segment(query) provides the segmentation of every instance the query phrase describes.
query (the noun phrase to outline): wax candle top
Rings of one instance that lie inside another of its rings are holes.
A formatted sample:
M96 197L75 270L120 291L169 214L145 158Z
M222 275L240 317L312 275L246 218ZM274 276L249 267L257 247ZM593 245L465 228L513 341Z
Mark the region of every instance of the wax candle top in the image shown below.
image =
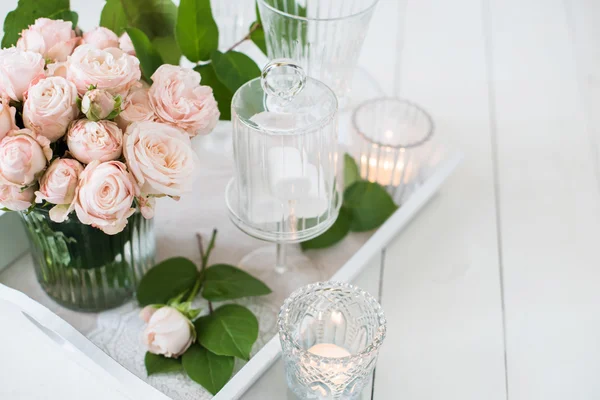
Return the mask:
M323 343L321 344L317 344L313 346L308 350L309 352L322 357L333 358L340 358L349 356L352 354L343 348L334 344Z

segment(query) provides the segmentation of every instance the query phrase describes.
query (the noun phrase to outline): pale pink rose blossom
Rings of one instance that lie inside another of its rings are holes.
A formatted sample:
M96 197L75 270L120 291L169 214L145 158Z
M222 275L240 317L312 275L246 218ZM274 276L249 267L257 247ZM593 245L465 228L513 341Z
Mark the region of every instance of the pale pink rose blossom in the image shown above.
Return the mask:
M144 121L131 124L125 134L123 152L130 170L136 179L144 195L165 195L177 197L186 192L190 191L198 163L198 159L191 146L191 141L185 133L169 125L156 122Z
M36 135L28 129L22 129L9 132L0 142L0 184L6 184L24 187L32 184L44 169L47 163L52 158L52 152L49 146L49 142L46 138Z
M139 87L131 90L123 103L123 110L115 120L121 129L125 130L132 122L148 121L152 121L156 119L156 116L150 104L149 97L149 88Z
M153 219L155 214L155 209L156 199L153 197L139 196L137 199L140 211L143 217L147 219Z
M85 168L76 160L63 158L64 159L56 159L48 168L40 180L40 188L35 192L36 198L35 202L40 203L44 200L55 205L50 211L49 215L52 220L59 223L65 221L68 215L73 209L72 203L74 199L79 177Z
M130 37L127 32L124 32L119 38L119 48L125 52L133 56L137 55L136 54L135 49Z
M153 84L150 89L150 103L159 120L177 127L185 131L192 137L198 134L205 135L211 132L217 124L220 114L211 88L207 86L200 86L201 75L192 69L164 64L158 68L152 76Z
M96 27L94 30L88 31L83 34L82 43L93 46L98 49L104 49L113 47L118 49L119 45L119 39L117 35L112 31L104 27Z
M0 50L0 93L3 97L7 96L16 101L22 101L25 93L29 87L31 83L36 81L45 76L44 71L45 62L41 54L29 51L23 51L14 47Z
M41 54L45 60L61 61L65 61L72 52L79 42L79 39L72 28L72 23L68 21L58 20L54 20L46 18L38 18L33 25L30 25L28 29L22 31L21 37L17 42L17 48L26 51L32 51Z
M5 98L0 104L0 140L2 140L10 131L19 129L18 128L15 121L16 107L9 107L9 100Z
M127 170L126 165L118 161L112 161L104 162L94 161L86 166L80 177L74 200L74 207L78 218L81 223L95 227L110 235L117 234L125 228L129 217L135 213L133 202L138 192L137 186L132 176Z
M34 85L28 90L27 97L23 109L23 121L25 126L33 131L37 134L47 137L51 142L55 142L65 134L70 123L78 117L79 111L77 104L78 93L74 84L61 77L56 76L42 79Z
M115 109L117 103L115 97L106 90L98 89L94 89L87 92L83 97L81 103L81 111L86 115L89 120L94 121L105 119L111 115Z
M191 345L195 340L195 330L193 325L189 319L176 309L168 306L164 306L153 313L148 322L147 326L143 332L143 342L147 347L149 352L171 358L177 358L183 354Z
M23 190L19 187L14 185L0 185L0 206L1 206L13 211L23 211L29 209L33 203L35 189L33 186Z
M95 160L103 162L117 159L122 155L123 137L123 133L113 121L104 120L95 122L84 119L73 122L68 130L67 137L67 145L71 153L76 159L85 164L88 164Z
M145 323L148 323L153 314L159 309L154 306L150 305L146 306L140 311L139 316Z
M73 82L77 87L79 94L84 95L92 84L98 89L104 89L115 95L126 96L130 88L137 83L141 76L139 61L136 57L130 55L117 48L97 49L90 45L81 45L75 49L72 55L68 58L67 65L67 79Z

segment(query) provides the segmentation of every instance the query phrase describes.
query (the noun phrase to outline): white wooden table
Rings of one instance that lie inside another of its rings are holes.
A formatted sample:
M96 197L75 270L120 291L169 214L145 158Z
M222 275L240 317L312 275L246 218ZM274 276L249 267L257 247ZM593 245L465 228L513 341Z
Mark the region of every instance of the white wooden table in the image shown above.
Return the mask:
M600 398L600 257L597 248L600 237L600 169L599 164L600 114L600 1L586 0L380 0L359 63L381 81L388 95L401 95L422 104L434 117L438 134L465 153L465 159L438 196L365 272L357 284L374 289L382 275L379 295L388 318L388 335L380 356L371 393L365 393L364 398L420 400L431 399L590 400ZM281 367L276 365L249 391L245 399L286 398Z
M435 117L437 135L465 153L465 160L437 197L403 233L366 270L356 283L379 296L388 316L388 336L381 352L372 387L363 398L422 400L431 399L590 400L600 398L600 289L600 258L596 248L600 235L600 111L600 73L593 70L600 65L600 2L588 0L380 0L359 63L381 82L387 94L406 97L424 106ZM288 396L280 363L275 365L251 389L243 399L284 399ZM104 1L71 0L85 29L96 24ZM17 2L5 0L0 5L0 16L4 16Z

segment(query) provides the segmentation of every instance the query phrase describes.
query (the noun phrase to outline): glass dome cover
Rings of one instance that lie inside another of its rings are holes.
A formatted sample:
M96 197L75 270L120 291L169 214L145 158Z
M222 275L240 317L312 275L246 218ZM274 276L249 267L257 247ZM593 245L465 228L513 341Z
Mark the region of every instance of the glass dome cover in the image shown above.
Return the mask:
M260 130L266 133L285 134L299 134L319 129L330 122L335 117L338 107L337 99L333 91L326 85L320 81L306 76L304 70L289 59L276 59L267 64L263 70L261 77L248 82L238 89L232 101L232 112L237 115L240 121L252 129Z

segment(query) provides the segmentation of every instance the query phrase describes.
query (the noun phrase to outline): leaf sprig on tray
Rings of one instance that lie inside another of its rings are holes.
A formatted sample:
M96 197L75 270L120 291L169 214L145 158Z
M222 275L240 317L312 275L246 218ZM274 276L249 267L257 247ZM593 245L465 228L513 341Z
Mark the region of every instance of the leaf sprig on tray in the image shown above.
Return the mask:
M226 264L209 265L210 254L215 245L217 231L214 230L206 251L198 235L202 266L198 270L193 262L186 258L178 257L166 260L152 268L141 280L137 293L137 299L141 306L146 306L140 314L148 324L144 332L144 338L149 349L144 361L148 375L180 371L184 371L191 379L200 384L212 394L216 394L229 380L233 372L235 358L249 360L252 348L258 337L259 327L257 317L246 307L236 304L226 304L214 309L212 303L254 296L268 295L272 291L262 282L236 267ZM198 317L203 311L193 308L192 303L198 295L208 301L208 314ZM171 331L156 340L168 321L174 327L178 326L179 332Z

